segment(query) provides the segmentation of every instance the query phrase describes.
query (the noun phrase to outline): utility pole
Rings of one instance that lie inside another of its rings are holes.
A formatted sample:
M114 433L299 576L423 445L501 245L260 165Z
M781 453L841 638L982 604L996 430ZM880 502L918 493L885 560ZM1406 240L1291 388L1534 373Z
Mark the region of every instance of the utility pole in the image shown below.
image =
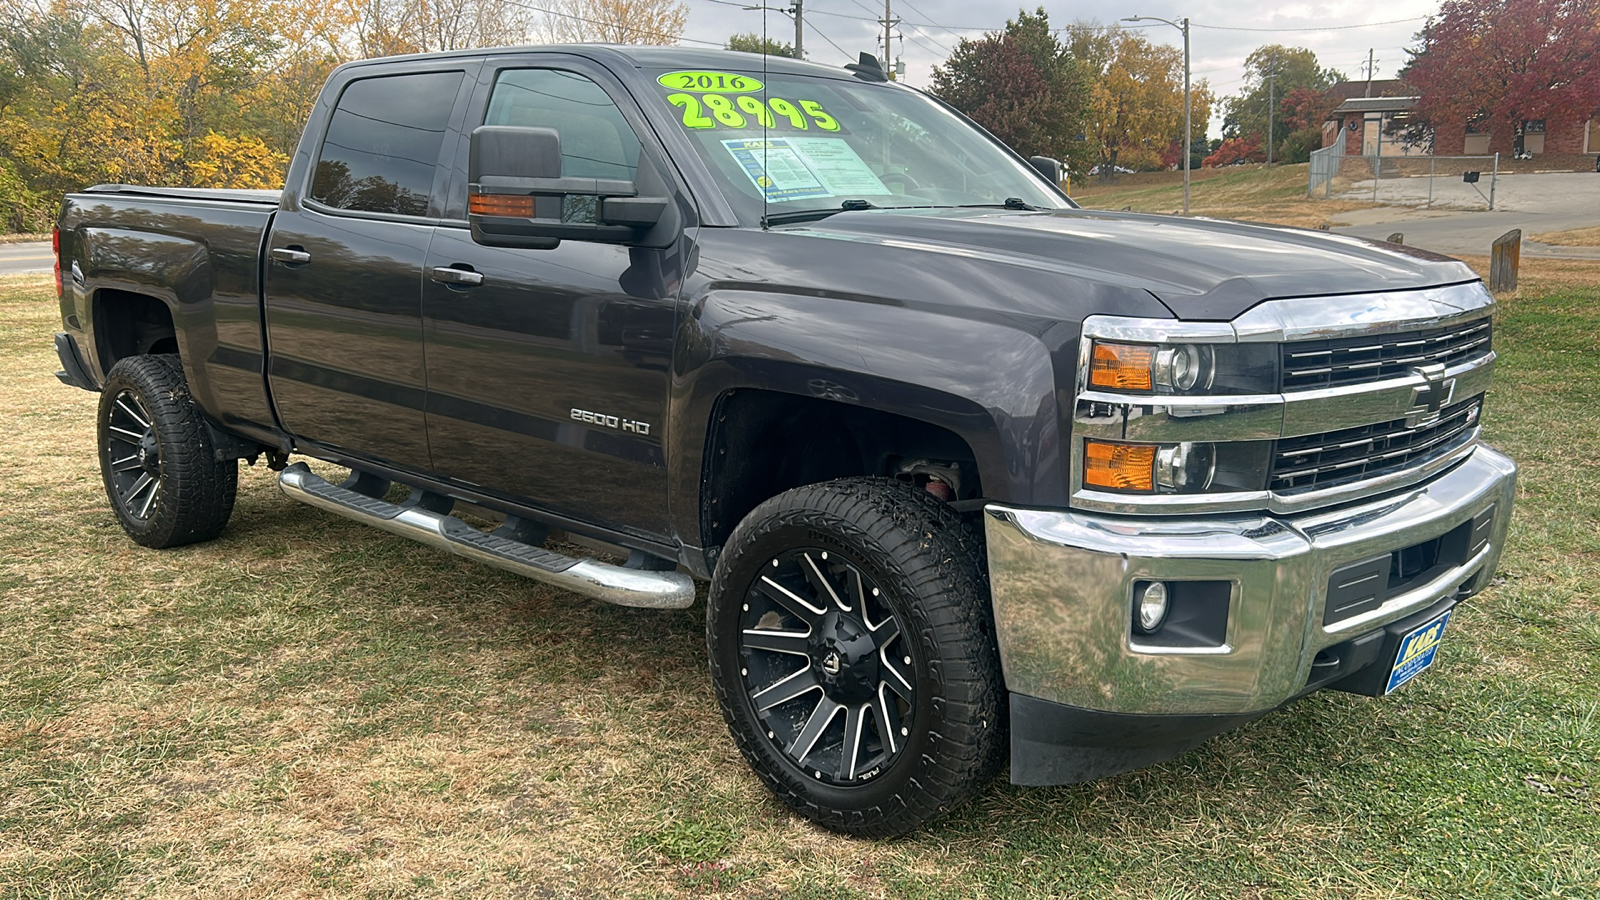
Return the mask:
M1272 68L1269 74L1269 106L1268 113L1269 117L1267 133L1267 166L1272 167L1274 160L1274 116L1276 103L1275 98L1275 82L1277 62L1277 57L1275 53L1272 59Z
M898 22L892 17L891 0L885 0L885 11L882 23L884 27L883 40L883 52L882 65L889 80L896 80L895 68L891 59L892 47L892 28Z
M1369 47L1369 55L1366 67L1366 87L1364 96L1370 98L1371 94L1374 69L1374 49Z
M1183 215L1187 216L1190 212L1190 193L1192 138L1192 99L1190 89L1190 60L1189 19L1185 17L1175 21L1168 20L1158 17L1146 17L1135 15L1130 17L1125 17L1120 21L1137 22L1147 19L1164 23L1181 30L1183 34L1184 44L1184 86L1185 124L1183 154L1184 190Z
M798 59L804 59L803 44L803 0L794 0L792 10L795 27L795 35L793 49L794 57Z

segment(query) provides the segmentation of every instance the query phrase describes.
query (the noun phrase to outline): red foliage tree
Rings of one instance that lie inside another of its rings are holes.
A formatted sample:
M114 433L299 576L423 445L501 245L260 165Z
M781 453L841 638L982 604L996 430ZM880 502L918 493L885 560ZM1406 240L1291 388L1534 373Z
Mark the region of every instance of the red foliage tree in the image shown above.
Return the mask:
M1444 0L1438 20L1431 20L1418 36L1422 46L1401 76L1420 94L1416 113L1437 128L1485 117L1493 130L1515 131L1524 120L1544 119L1555 113L1576 114L1581 121L1600 110L1600 0Z
M1202 161L1202 167L1214 167L1228 165L1237 161L1246 161L1259 162L1265 159L1260 136L1254 135L1247 138L1228 138L1211 154Z
M1042 6L1033 15L1023 11L1002 30L974 39L962 38L947 61L932 72L932 92L985 127L1001 141L1026 156L1034 154L1049 155L1081 163L1088 150L1083 139L1083 110L1087 100L1087 83L1082 70L1052 30Z

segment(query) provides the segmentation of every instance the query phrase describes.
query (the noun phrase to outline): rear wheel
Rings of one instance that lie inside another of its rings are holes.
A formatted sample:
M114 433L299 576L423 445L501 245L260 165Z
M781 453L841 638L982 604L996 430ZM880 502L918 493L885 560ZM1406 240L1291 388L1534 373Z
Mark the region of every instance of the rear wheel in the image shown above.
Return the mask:
M1004 694L977 544L955 513L927 493L888 479L851 479L797 488L760 505L734 532L717 567L707 612L712 674L725 718L745 757L770 789L797 812L829 828L863 836L888 837L914 830L968 798L991 779L1001 764L1005 744Z
M143 355L124 358L113 366L101 396L98 420L99 455L105 489L121 527L136 542L151 548L166 548L215 538L230 518L237 489L237 461L216 462L211 434L189 392L177 355Z

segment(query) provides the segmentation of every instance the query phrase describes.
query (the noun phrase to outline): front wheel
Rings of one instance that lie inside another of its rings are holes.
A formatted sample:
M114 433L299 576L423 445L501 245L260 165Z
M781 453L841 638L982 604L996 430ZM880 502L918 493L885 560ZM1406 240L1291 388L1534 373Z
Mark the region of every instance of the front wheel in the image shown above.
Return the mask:
M231 515L237 488L237 461L216 462L212 437L189 390L177 355L142 355L123 358L112 367L101 397L98 418L99 455L105 489L121 528L137 543L152 548L172 547L212 539L222 530Z
M717 567L708 604L708 639L713 680L726 721L743 754L768 787L792 809L828 828L859 835L885 838L913 831L967 799L992 779L1002 762L1005 745L1005 698L977 544L955 513L925 492L892 480L860 478L801 487L764 502L736 528Z

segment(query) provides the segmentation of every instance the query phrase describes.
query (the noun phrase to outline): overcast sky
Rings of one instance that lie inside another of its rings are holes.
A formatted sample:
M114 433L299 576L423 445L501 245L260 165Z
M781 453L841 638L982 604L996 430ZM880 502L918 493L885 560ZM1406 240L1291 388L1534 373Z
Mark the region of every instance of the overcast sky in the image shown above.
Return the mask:
M1426 16L1438 12L1438 0L1394 0L1379 4L1331 0L1292 1L1264 8L1247 3L1212 0L1087 0L1074 4L1045 2L1052 26L1063 27L1081 19L1108 25L1135 14L1168 18L1191 17L1192 78L1208 79L1218 98L1239 92L1243 79L1243 59L1256 47L1270 43L1311 48L1323 66L1336 68L1352 79L1363 78L1368 49L1375 50L1375 78L1391 78L1407 59L1405 52ZM961 37L978 37L1017 15L1019 3L996 0L892 0L894 16L903 20L893 52L906 63L908 84L929 87L931 72ZM863 51L878 53L881 41L882 0L805 0L805 51L809 61L842 65ZM761 32L764 14L768 36L787 44L793 41L793 20L782 13L742 9L717 0L686 0L691 10L684 41L723 42L732 32ZM1154 41L1182 47L1180 31L1158 23L1144 32ZM1213 117L1208 135L1220 136L1220 110ZM766 0L767 6L787 8L789 0Z

